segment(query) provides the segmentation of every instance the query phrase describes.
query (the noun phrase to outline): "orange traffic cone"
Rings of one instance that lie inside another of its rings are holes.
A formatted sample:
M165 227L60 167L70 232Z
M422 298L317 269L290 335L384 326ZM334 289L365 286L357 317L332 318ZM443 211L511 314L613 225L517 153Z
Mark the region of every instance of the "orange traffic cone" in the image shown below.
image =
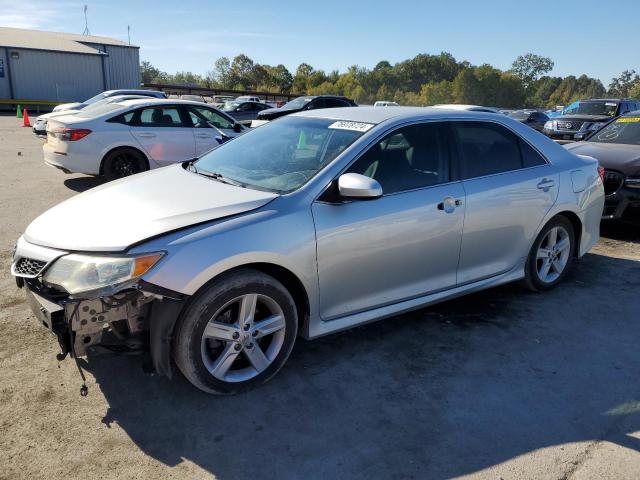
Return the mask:
M26 127L31 127L29 119L28 112L26 108L24 108L23 111L23 126Z

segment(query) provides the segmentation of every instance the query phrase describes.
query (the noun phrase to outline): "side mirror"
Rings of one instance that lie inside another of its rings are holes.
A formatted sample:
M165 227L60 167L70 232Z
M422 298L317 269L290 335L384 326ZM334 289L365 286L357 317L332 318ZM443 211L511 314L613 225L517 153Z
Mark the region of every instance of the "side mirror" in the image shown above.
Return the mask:
M242 125L240 123L236 122L233 126L233 130L235 133L239 133L242 132Z
M347 173L342 175L338 179L338 189L340 196L347 198L364 200L369 199L375 199L381 197L383 193L381 185L375 179L356 173Z

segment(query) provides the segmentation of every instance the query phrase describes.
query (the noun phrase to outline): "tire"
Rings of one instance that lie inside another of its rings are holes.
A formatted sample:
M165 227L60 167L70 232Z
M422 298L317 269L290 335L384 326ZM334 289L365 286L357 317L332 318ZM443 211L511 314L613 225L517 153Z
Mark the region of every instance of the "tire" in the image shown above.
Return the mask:
M177 323L172 349L175 362L181 372L195 387L207 393L227 395L244 391L269 380L281 369L291 352L297 336L298 321L296 305L288 290L276 279L258 271L243 269L220 277L192 300ZM252 311L252 304L254 315L242 313ZM251 319L245 324L241 318Z
M126 147L116 149L108 153L103 160L102 171L105 178L110 181L145 171L149 169L148 163L146 157L139 151L135 149Z
M563 280L571 268L575 254L575 234L573 226L569 220L562 216L556 216L547 223L534 242L526 262L524 285L532 291L543 291L551 289Z

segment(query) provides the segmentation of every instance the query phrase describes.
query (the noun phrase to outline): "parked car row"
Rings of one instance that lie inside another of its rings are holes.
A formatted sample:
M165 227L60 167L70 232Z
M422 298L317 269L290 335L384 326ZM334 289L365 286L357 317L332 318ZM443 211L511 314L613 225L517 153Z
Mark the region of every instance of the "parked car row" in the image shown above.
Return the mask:
M137 89L139 90L121 89L117 90L111 90L103 92L83 102L61 104L54 107L52 112L48 114L44 114L37 117L34 123L33 128L34 133L45 136L48 119L54 117L67 114L71 111L77 111L84 110L93 106L100 105L117 97L128 96L134 98L142 98L146 97L159 98L163 99L167 97L165 93L160 91Z
M580 140L601 128L611 120L631 111L640 110L640 101L624 98L615 98L578 100L563 110L561 115L548 120L544 126L543 132L551 138L561 140Z
M272 378L287 361L298 335L310 339L519 279L531 290L544 291L555 287L568 273L574 259L583 256L597 242L604 199L602 172L594 158L577 155L511 117L490 112L443 108L325 108L354 105L343 97L300 97L286 108L259 112L281 117L249 132L224 113L202 103L183 100L135 99L103 104L96 110L50 119L45 161L61 168L114 177L177 161L181 163L96 187L63 202L34 220L17 242L11 270L38 320L58 337L62 356L83 357L98 345L147 349L157 374L171 376L173 363L195 387L209 393L228 394L254 387ZM237 137L220 144L221 133ZM638 125L620 118L619 125Z

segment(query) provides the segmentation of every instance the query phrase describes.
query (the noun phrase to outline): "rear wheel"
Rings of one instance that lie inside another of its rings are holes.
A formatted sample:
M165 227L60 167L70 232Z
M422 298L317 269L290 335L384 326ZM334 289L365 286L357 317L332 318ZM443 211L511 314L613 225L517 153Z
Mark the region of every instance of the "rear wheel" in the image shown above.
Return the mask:
M105 158L103 164L103 174L108 181L128 176L148 170L148 164L144 155L137 150L130 148L120 148L109 153Z
M285 287L271 276L252 270L242 270L222 277L198 296L189 307L177 326L173 349L175 362L180 370L193 385L207 393L232 394L265 382L278 372L287 359L293 347L297 333L297 315L294 301Z
M575 234L571 222L564 217L558 216L551 220L541 231L533 245L528 258L525 271L525 284L530 290L539 291L551 289L564 278L570 269L574 257L575 245Z

